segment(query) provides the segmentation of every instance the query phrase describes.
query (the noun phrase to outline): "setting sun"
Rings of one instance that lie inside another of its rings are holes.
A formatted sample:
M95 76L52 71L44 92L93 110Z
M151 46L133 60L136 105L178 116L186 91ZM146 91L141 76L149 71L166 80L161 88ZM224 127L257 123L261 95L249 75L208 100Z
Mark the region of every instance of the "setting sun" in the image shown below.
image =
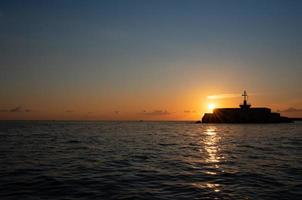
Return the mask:
M211 111L213 111L214 108L215 110L216 106L217 105L210 103L212 104L208 104L208 109Z

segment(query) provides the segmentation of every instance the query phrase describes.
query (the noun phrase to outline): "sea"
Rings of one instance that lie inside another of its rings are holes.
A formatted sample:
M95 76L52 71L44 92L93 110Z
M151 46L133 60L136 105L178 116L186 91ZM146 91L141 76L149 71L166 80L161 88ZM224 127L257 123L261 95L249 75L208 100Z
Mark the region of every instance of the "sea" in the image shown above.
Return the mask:
M102 121L0 121L0 200L15 199L25 200L58 199L74 200L79 199L157 199L161 200L192 199L302 199L302 123L298 122L285 124L199 124L192 122L148 122Z

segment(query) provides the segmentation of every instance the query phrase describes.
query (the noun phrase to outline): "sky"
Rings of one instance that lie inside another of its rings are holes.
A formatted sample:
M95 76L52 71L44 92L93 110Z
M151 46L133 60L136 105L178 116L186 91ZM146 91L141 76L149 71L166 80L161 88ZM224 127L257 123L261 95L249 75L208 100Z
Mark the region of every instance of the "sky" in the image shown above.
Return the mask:
M199 120L204 112L209 112L208 104L213 104L217 107L236 107L242 102L241 93L247 89L251 106L268 107L286 116L302 116L302 1L256 0L219 0L200 1L154 0L150 1L138 0L82 1L74 0L28 1L2 0L0 6L0 119L105 120Z

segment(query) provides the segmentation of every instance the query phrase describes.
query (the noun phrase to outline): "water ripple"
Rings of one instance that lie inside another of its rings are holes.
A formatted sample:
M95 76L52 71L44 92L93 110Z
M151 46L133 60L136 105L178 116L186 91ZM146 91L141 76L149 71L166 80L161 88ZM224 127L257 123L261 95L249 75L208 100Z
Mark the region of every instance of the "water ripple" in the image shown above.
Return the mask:
M0 122L0 199L301 199L302 175L302 124L254 125L203 125L185 122Z

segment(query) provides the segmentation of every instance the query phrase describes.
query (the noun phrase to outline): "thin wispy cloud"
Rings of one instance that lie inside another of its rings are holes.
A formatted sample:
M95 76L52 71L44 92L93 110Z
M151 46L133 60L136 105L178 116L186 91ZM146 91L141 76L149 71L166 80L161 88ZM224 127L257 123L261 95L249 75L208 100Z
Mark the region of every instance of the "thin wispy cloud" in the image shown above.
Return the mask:
M10 112L22 112L22 107L19 106L11 109L10 108Z
M32 112L32 110L31 109L27 109L20 107L22 106L18 106L10 109L1 109L0 112L8 112L13 113L28 112Z
M242 97L242 93L221 93L223 94L219 94L211 95L207 96L208 99L224 99L235 98ZM257 93L251 93L247 92L248 96L252 96L261 95L263 94Z
M184 113L196 113L196 110L184 110Z
M219 94L207 96L208 99L220 99L235 98L239 97L243 94L237 93L226 93L224 94Z
M149 115L155 116L166 115L170 115L171 113L166 110L156 110L148 112L148 111L145 110L140 113L138 114Z

